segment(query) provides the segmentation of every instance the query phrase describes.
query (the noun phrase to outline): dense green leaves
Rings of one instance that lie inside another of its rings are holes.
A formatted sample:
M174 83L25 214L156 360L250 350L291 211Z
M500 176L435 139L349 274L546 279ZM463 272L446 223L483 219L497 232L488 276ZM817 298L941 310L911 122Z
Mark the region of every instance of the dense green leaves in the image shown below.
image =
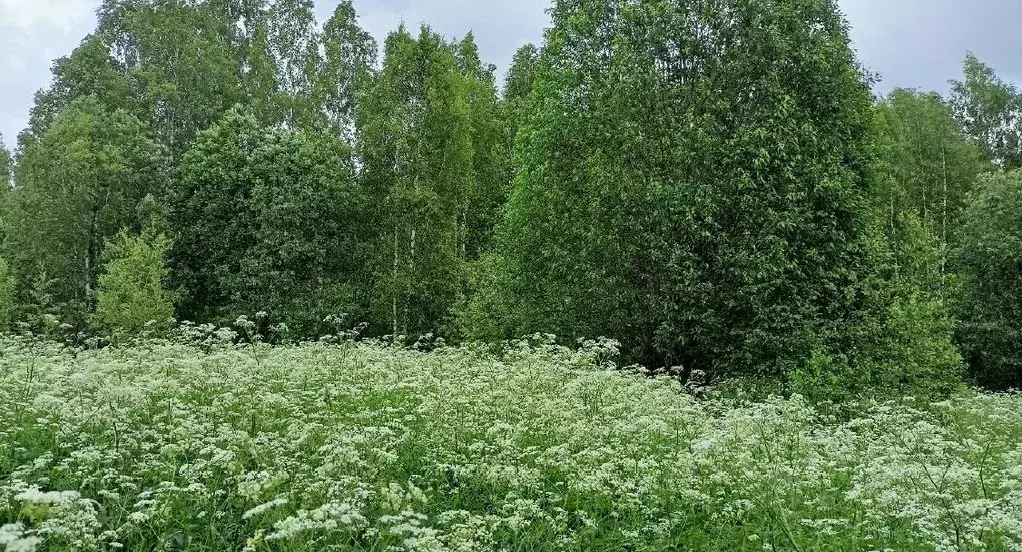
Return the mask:
M775 374L808 358L814 340L833 332L850 307L849 288L859 269L864 233L860 214L867 186L869 94L849 47L845 26L832 2L819 1L732 2L642 3L608 1L556 2L552 11L554 21L534 80L532 114L518 138L518 174L502 236L503 267L511 272L509 334L546 329L566 337L607 334L623 339L635 359L731 374Z
M532 92L536 68L539 61L539 50L534 44L527 44L516 51L505 79L503 94L505 104L507 129L510 144L514 144L520 127L527 117L528 113L528 101Z
M2 242L4 233L7 229L6 220L8 215L9 195L13 184L14 160L3 141L3 137L0 133L0 242Z
M256 102L265 104L261 115L263 122L269 124L281 123L290 128L310 128L319 118L319 108L315 100L316 75L319 67L320 45L312 0L274 0L269 6L259 24L259 32L265 33L265 39L254 42L252 52L253 66L262 64L271 70L258 76L272 79L271 83L261 84Z
M10 187L13 175L13 158L11 154L4 143L2 134L0 134L0 188L4 194L7 190Z
M9 330L14 320L15 298L16 286L17 282L6 261L0 258L0 332Z
M968 207L961 245L955 250L954 263L962 278L962 294L959 312L959 337L964 354L979 381L1000 387L1018 387L1022 382L1022 267L1022 172L1017 171L990 174L982 177Z
M164 150L147 137L144 124L123 110L109 111L92 96L70 103L43 134L21 152L16 173L17 185L10 193L6 221L6 255L24 285L38 278L55 280L59 284L46 289L60 309L62 320L76 325L83 324L95 301L94 290L100 271L100 256L104 241L112 238L123 229L139 228L136 206L149 193L161 198L166 186L166 168Z
M0 147L0 217L10 278L0 277L0 327L10 301L14 320L46 333L65 323L106 333L139 331L150 318L226 324L261 311L257 326L289 327L294 338L317 338L339 321L368 323L367 333L493 340L550 331L566 342L603 335L621 341L628 360L719 377L777 376L787 389L826 399L862 392L943 394L961 378L962 360L952 341L953 327L976 377L995 384L1014 383L1014 343L1022 318L1011 306L1014 250L1010 204L1015 175L977 176L998 166L1014 168L1021 160L1018 91L970 54L947 102L937 94L898 89L877 101L849 46L847 26L833 0L555 0L543 46L525 45L516 52L499 93L495 67L482 60L475 35L449 41L424 25L416 36L402 27L388 36L378 65L376 41L360 26L352 1L341 1L321 27L312 0L103 0L96 28L71 54L54 62L52 84L37 95L28 128L19 136L17 160ZM170 211L159 232L138 233L153 212ZM114 236L105 273L101 279L101 250Z
M458 67L461 73L461 90L469 113L472 156L471 165L471 179L461 207L461 257L465 260L474 261L491 248L494 229L499 221L510 187L508 176L509 167L510 143L501 122L501 105L498 101L493 65L482 64L474 37L470 34L456 45L455 52Z
M359 200L353 182L353 167L349 148L336 138L311 132L264 129L253 116L232 112L210 130L201 134L195 148L186 154L178 171L171 222L174 233L173 264L177 279L187 292L181 311L188 318L228 322L241 313L264 311L313 335L325 316L351 311L355 304L352 285L357 273L356 245L360 237Z
M372 39L358 27L350 2L341 5L321 34L311 0L210 0L195 2L167 2L155 0L104 0L99 10L98 28L68 57L55 62L53 84L38 95L25 141L41 134L63 107L76 98L93 95L110 108L123 108L144 122L158 141L167 146L176 161L191 147L196 134L208 128L235 104L247 104L265 125L283 124L291 128L319 128L327 120L340 126L342 118L350 126L356 91L364 80L376 56Z
M1001 80L990 67L982 62L970 52L963 63L964 80L951 82L952 97L957 119L968 136L977 140L984 146L991 159L1008 169L1022 167L1022 98L1014 85Z
M377 56L377 45L372 36L358 25L355 11L350 0L343 0L338 5L330 19L324 25L322 39L324 53L317 84L317 91L328 122L349 135L354 131L356 106L359 94L364 92L370 81Z
M907 339L898 332L882 325L874 358L893 357L905 371L926 365L903 355L917 355L935 346L950 352L953 321L949 307L959 303L966 313L957 333L975 375L989 383L994 383L982 359L976 355L976 340L991 339L976 329L994 322L996 316L976 299L976 286L982 277L975 267L961 263L962 251L974 251L976 239L977 211L965 212L970 193L983 195L994 180L976 179L991 167L988 158L1000 154L984 151L990 143L969 138L978 131L974 124L958 125L954 119L956 106L944 102L939 96L898 89L878 107L876 179L874 197L875 217L882 222L883 239L875 242L874 252L881 251L883 256L873 262L880 285L872 287L893 307L890 320L878 311L878 319L892 321L905 316L912 324L899 324L903 331L933 331L929 340ZM951 354L942 354L932 366L939 373L959 374L958 363ZM967 81L973 92L979 91L977 80L978 62L970 56L966 64ZM901 308L908 300L927 308L914 314ZM962 109L964 85L955 85L957 108ZM948 255L957 248L959 261L948 264ZM998 347L990 340L982 347L991 353Z
M236 56L234 30L212 3L140 2L120 0L107 0L107 5L118 14L101 18L100 27L107 41L112 44L116 60L131 83L138 103L136 114L141 120L149 122L153 133L173 152L176 160L189 147L196 133L209 127L228 108L242 98L239 63Z
M881 210L871 215L867 233L866 268L857 287L858 295L856 309L843 328L845 350L838 353L817 349L807 364L795 368L792 378L792 389L810 398L844 401L866 396L923 397L942 397L957 389L962 379L964 365L953 340L953 322L948 309L948 295L941 272L944 251L938 239L921 225L914 213L900 213L892 220Z
M136 107L136 100L129 81L124 74L122 67L109 55L109 42L97 33L86 37L70 55L56 60L52 67L53 81L49 88L38 92L30 116L29 125L19 137L19 149L27 149L30 143L39 139L66 106L76 99L92 96L108 107L132 110Z
M168 290L170 271L166 263L166 255L171 243L165 235L150 227L142 235L133 236L123 232L105 246L104 253L105 261L104 270L98 281L96 308L91 320L94 330L104 335L115 337L155 336L164 335L173 327L174 311L174 294Z

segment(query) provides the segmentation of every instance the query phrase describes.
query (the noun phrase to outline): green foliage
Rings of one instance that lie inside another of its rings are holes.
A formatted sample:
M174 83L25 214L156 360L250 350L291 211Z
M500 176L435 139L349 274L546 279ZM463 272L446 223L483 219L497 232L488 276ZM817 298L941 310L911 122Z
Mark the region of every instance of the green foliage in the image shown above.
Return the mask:
M375 278L370 317L377 332L418 336L444 327L462 289L466 253L470 237L468 230L469 200L476 188L473 141L473 111L466 89L467 78L460 70L454 48L426 26L415 39L403 28L391 34L386 41L383 66L363 100L359 114L360 156L363 166L363 186L368 201L373 243L370 259Z
M4 143L2 133L0 133L0 196L6 204L6 193L9 189L13 178L14 161L12 155L7 149Z
M39 92L14 160L0 139L0 329L0 351L0 546L28 550L738 550L906 550L1003 551L1022 547L1021 398L966 391L962 377L995 388L1022 387L1022 168L1022 154L1022 93L970 54L949 99L902 88L875 102L835 0L554 0L544 44L517 50L501 91L472 34L451 42L424 25L415 37L402 26L388 36L378 70L376 41L359 24L352 0L342 0L321 28L313 0L102 0L96 30L53 66L53 83ZM135 346L95 349L84 328L114 338L161 337ZM363 334L406 336L409 347L356 340ZM488 342L449 347L446 338ZM272 345L294 336L302 346Z
M14 275L11 271L6 261L0 258L0 332L6 332L11 328L14 318L16 283Z
M519 129L528 116L528 101L532 92L536 68L539 61L540 50L533 44L528 44L519 48L514 55L504 83L503 95L505 114L509 143L514 146Z
M153 133L178 159L190 145L196 133L209 127L228 108L242 98L240 67L235 48L236 39L233 23L210 2L197 3L121 0L106 0L106 6L117 5L116 15L101 10L100 28L111 45L117 62L134 88L133 93L138 102L137 116L148 123Z
M365 93L365 88L369 85L377 55L377 45L372 36L358 25L356 12L350 0L343 0L338 5L330 18L324 25L322 39L324 54L317 82L317 92L329 123L350 137L356 122L356 108L358 96Z
M998 78L993 69L980 61L974 54L968 53L963 65L963 81L951 81L952 99L957 119L967 135L984 146L990 159L1000 164L1007 169L1019 168L1022 164L1022 98L1016 87Z
M66 105L79 98L94 96L111 109L124 109L145 123L159 142L166 146L175 159L188 147L196 132L209 126L230 106L244 97L241 82L241 56L244 52L237 22L229 16L242 17L242 10L226 9L217 1L191 3L124 0L104 0L98 11L98 27L71 55L56 62L53 69L54 79L50 87L38 94L29 127L22 137L22 148L42 134Z
M953 256L953 264L961 279L961 298L958 310L958 339L973 376L981 383L999 388L1022 387L1022 276L1022 170L987 174L981 177L966 212L963 237Z
M0 133L0 242L1 244L8 225L4 222L7 218L8 207L10 200L9 195L13 184L14 160L4 143L2 133Z
M474 261L492 248L493 232L498 223L508 196L510 185L508 174L510 146L503 129L494 75L495 68L491 65L484 66L480 59L474 37L470 33L455 48L456 60L462 75L462 89L469 114L471 127L469 136L473 155L471 163L471 180L461 208L461 256L463 260Z
M465 293L454 306L455 317L451 325L452 334L467 341L495 341L497 337L513 333L515 326L516 307L510 275L504 256L494 253L487 253L468 265L465 286Z
M959 390L964 373L964 364L953 340L954 324L949 312L945 278L942 273L944 249L913 213L902 213L891 221L882 211L870 219L867 259L869 268L859 287L859 303L853 317L843 328L843 339L849 352L836 354L821 347L817 348L808 363L795 369L791 377L791 390L816 401L825 400L843 403L869 397L881 399L911 397L936 401Z
M5 221L7 257L20 282L25 286L41 274L58 281L60 285L47 289L59 311L60 320L82 328L94 303L94 288L101 269L100 257L104 241L112 238L123 229L139 229L136 209L139 202L150 193L160 197L165 191L167 170L164 150L147 137L146 129L140 121L122 110L110 111L93 97L73 100L38 139L29 143L20 155L16 173L17 185L10 193ZM22 292L22 300L31 301L31 297Z
M154 228L149 228L142 235L134 236L122 232L114 240L107 243L104 252L104 270L98 281L96 307L91 319L93 329L103 335L115 337L157 336L165 335L173 326L175 296L167 287L170 277L170 271L166 262L166 256L170 246L170 241L165 234L157 232Z
M952 343L951 307L962 313L957 335L980 381L1004 385L1011 380L1017 314L1010 309L1009 265L995 293L983 276L996 260L977 252L1001 230L970 219L965 209L979 173L1022 163L1021 94L971 54L948 102L936 94L899 89L874 104L835 0L719 0L715 2L636 2L629 0L555 0L542 50L529 43L517 50L499 94L494 66L483 62L473 34L451 42L424 26L416 37L402 27L388 36L378 70L376 42L359 24L352 0L340 1L324 25L316 23L314 0L102 0L96 29L71 54L54 62L52 84L38 94L15 161L0 143L0 236L14 284L14 319L44 333L85 327L96 304L102 245L122 233L137 235L147 220L161 221L148 232L171 237L169 260L180 318L223 324L260 311L259 329L288 326L301 339L337 330L324 320L366 321L369 334L497 340L546 331L568 344L602 335L621 340L628 361L734 381L749 377L820 399L897 395L940 396L953 391L963 365Z
M871 155L868 138L871 109L868 87L848 45L846 26L832 2L820 0L728 0L720 4L556 1L552 23L534 80L529 118L518 135L517 174L500 240L511 296L500 302L515 310L498 316L510 321L510 335L543 330L569 339L602 334L620 339L635 361L711 372L714 376L783 374L808 360L819 335L827 348L839 346L829 340L854 307L852 286L864 269L866 180Z
M247 105L266 126L282 124L290 128L320 128L327 122L351 124L355 96L376 56L372 39L357 26L350 2L342 3L321 34L318 29L312 0L208 0L201 2L166 2L158 0L104 0L98 11L99 20L96 32L85 39L72 55L55 62L53 85L38 95L29 129L22 138L26 143L35 139L51 124L61 109L75 99L94 94L110 108L123 108L147 124L158 141L167 147L176 161L192 146L195 136L219 120L229 108L240 103Z
M253 41L250 55L254 66L262 69L251 74L255 79L269 79L257 84L254 109L263 123L269 125L281 123L290 129L311 128L320 118L319 107L316 103L317 72L320 64L320 43L315 16L315 7L312 0L273 0L268 5L257 25L259 38Z
M37 270L30 281L24 284L23 300L17 302L16 316L18 328L40 336L51 336L60 324L59 316L61 312L59 306L54 303L52 294L49 292L56 287L59 281L48 277L44 270Z
M37 92L30 116L29 125L19 136L19 149L24 152L53 124L64 109L77 99L93 97L109 109L124 109L133 112L136 106L135 94L131 89L131 84L109 52L110 46L101 33L88 35L70 55L56 60L52 67L53 81L48 89Z
M967 196L980 173L990 168L981 145L966 136L955 120L953 107L936 94L899 89L878 105L876 136L878 164L872 192L875 208L883 211L889 227L905 213L912 213L945 249L955 242Z
M188 549L308 552L328 550L395 551L713 551L858 552L870 550L983 552L1014 550L1021 541L1022 396L966 394L924 409L898 403L864 404L853 418L840 422L798 397L751 404L725 400L694 400L673 380L620 373L593 359L613 351L600 345L575 353L556 347L514 343L501 359L462 347L426 353L361 343L288 347L212 342L209 353L182 343L150 343L137 347L76 350L5 337L0 375L0 471L15 475L0 479L0 540L21 547L34 538L39 551Z
M988 168L981 147L964 136L953 117L952 108L937 95L898 89L877 106L874 135L875 157L873 162L867 267L859 286L860 297L851 323L845 327L847 348L857 354L833 355L821 350L792 378L792 390L818 399L847 400L860 395L938 398L955 390L963 375L963 362L953 342L954 325L949 309L955 298L955 276L947 267L948 248L958 240L967 196L978 174Z
M526 44L518 49L514 55L504 83L503 97L506 101L527 99L532 92L535 73L539 60L540 50L533 44Z
M187 293L182 302L181 317L197 321L215 321L226 324L239 314L266 311L305 336L316 337L320 322L331 313L356 312L355 286L359 261L356 245L363 238L360 199L356 191L350 149L336 138L324 134L263 128L254 117L233 110L219 123L199 136L196 146L186 154L178 170L171 219L174 241L172 260L176 278Z

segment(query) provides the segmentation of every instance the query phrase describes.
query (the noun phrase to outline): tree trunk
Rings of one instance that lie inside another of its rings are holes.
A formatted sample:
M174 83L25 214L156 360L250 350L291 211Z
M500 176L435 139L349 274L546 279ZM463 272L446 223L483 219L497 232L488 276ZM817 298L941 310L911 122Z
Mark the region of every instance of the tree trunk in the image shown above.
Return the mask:
M85 302L86 308L91 309L94 291L92 282L100 254L98 243L99 239L97 225L98 227L98 208L94 205L91 210L85 257Z
M462 211L460 223L460 244L458 253L460 260L467 260L467 242L468 238L467 219L467 214L468 206L466 205Z
M942 162L943 184L943 202L942 225L942 245L940 275L941 273L941 290L943 290L946 283L946 263L948 248L948 183L946 157L946 146L942 141Z
M410 248L409 267L408 282L406 288L404 311L404 333L408 334L409 312L409 306L412 293L412 284L415 278L416 258L416 228L412 227L410 234Z
M392 312L393 332L392 334L395 338L398 334L398 309L397 304L398 300L396 287L398 272L399 253L398 252L398 226L395 221L393 231L393 250L394 254L392 279L394 287L392 294Z

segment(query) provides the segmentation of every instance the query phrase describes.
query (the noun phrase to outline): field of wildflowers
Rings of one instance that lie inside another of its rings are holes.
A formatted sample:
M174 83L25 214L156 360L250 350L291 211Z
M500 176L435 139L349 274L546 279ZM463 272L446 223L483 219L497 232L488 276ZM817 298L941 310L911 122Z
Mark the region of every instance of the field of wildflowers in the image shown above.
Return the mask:
M0 340L0 550L380 551L587 550L853 551L882 550L1022 550L1022 396L971 394L922 408L903 403L861 405L861 415L834 418L797 397L755 403L691 398L676 382L607 369L599 343L571 352L550 346L519 346L496 356L470 348L402 349L379 344L346 342L283 347L226 345L212 338L203 343L157 342L98 350L75 349L24 339Z

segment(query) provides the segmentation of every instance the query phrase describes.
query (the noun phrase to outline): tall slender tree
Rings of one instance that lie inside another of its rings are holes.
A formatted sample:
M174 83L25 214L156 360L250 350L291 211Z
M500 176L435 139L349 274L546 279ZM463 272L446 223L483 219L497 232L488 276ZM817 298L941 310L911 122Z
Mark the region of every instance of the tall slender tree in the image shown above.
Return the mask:
M312 0L274 0L267 13L269 56L275 67L278 95L276 100L280 121L288 128L311 128L318 119L319 111L315 98L316 74L320 64L320 39L315 14L315 7Z
M12 183L14 163L13 157L7 148L4 142L2 133L0 133L0 193L5 200L6 194ZM0 200L0 208L2 208L2 200Z
M4 259L0 258L0 332L4 332L9 331L14 320L15 308L15 295L17 288L17 282L7 263Z
M502 97L504 102L508 136L509 142L513 145L517 136L519 128L527 115L527 102L532 92L536 68L539 61L539 50L534 44L527 44L517 49L505 79Z
M472 153L471 180L461 206L460 243L460 256L463 260L474 261L484 252L491 248L493 233L507 199L510 185L507 179L510 150L503 131L495 77L495 66L482 63L474 36L470 33L456 45L455 54L463 82L462 88L469 113L471 129L470 134Z
M888 228L892 229L892 239L897 239L896 225L905 213L912 213L946 252L956 239L967 197L979 174L989 168L982 145L966 136L955 120L953 107L937 94L898 89L891 93L877 108L877 123L878 169L872 195L885 216ZM941 261L939 272L945 274L945 266Z
M266 125L280 124L282 117L282 113L278 101L281 96L276 70L276 63L271 53L269 21L260 13L254 26L252 40L245 62L245 87L247 98L247 104L259 121Z
M364 174L365 191L372 207L372 220L379 221L373 233L375 241L373 260L378 280L370 307L376 327L380 330L413 336L442 328L458 295L463 275L463 241L458 238L463 224L463 207L473 184L472 120L464 88L465 83L453 47L426 26L415 39L402 27L387 38L382 68L359 108L360 151Z
M103 105L113 109L120 108L135 113L138 106L137 98L130 81L125 75L124 67L110 56L110 43L102 33L95 33L87 36L70 55L57 59L53 64L52 70L53 80L49 87L36 93L27 128L19 136L19 149L25 151L32 142L38 140L67 105L76 99L94 95Z
M237 30L216 5L204 3L119 0L106 0L100 12L99 30L111 47L115 61L123 70L134 87L138 103L136 115L151 126L153 132L177 159L190 147L196 133L209 127L231 106L242 100L241 78L237 44Z
M7 226L4 221L8 218L8 214L9 196L13 183L14 161L13 157L4 143L2 133L0 133L0 244L3 240L3 236Z
M342 0L322 29L323 54L317 82L317 96L328 123L343 133L351 141L355 126L356 106L359 95L363 93L370 81L377 56L377 45L372 36L358 25L357 16L351 0Z

